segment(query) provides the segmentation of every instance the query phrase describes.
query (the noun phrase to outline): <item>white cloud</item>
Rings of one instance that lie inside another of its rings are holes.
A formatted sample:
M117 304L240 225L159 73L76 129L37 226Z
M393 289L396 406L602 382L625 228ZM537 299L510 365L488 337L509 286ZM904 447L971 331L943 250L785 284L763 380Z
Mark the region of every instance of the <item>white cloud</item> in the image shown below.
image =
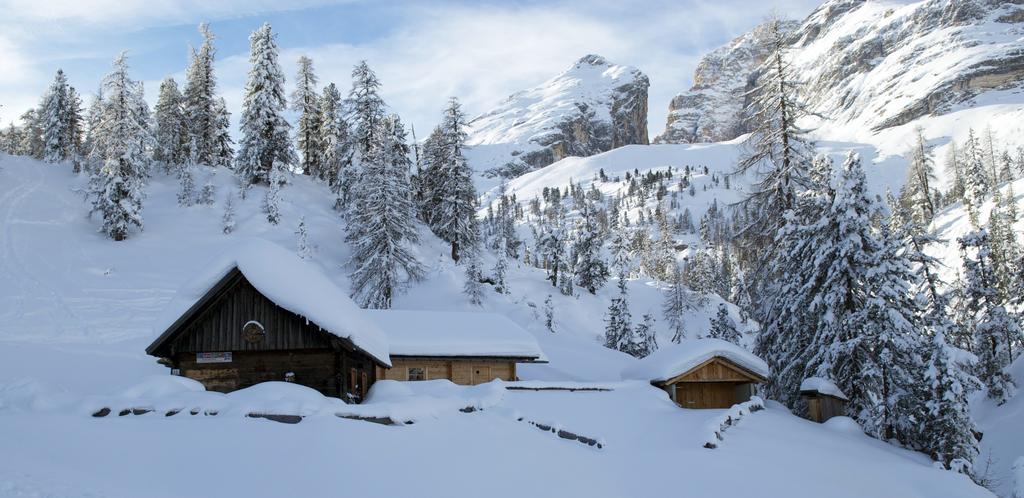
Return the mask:
M345 3L344 0L292 0L285 2L268 0L0 0L0 9L10 21L64 21L77 24L119 25L129 23L135 28L156 25L191 22L230 17L238 17L260 13L296 9L336 3Z

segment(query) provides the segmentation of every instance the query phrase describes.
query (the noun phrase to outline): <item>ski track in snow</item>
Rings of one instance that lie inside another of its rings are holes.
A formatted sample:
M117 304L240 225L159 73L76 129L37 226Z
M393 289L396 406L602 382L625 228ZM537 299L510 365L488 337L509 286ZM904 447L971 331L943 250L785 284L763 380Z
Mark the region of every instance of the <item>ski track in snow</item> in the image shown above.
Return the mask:
M70 323L82 323L80 317L74 313L60 295L53 289L46 286L40 279L36 278L26 269L30 266L19 255L15 243L18 238L14 228L27 222L17 217L22 204L40 189L44 176L38 168L28 168L23 171L31 171L31 178L27 179L21 178L21 182L9 190L0 201L0 212L4 212L4 242L2 246L2 260L4 271L4 279L14 284L10 288L19 290L14 298L18 303L15 312L15 317L22 320L25 316L25 305L31 289L35 291L30 298L43 298L48 300L54 305L41 308L46 311L45 315L52 326L62 330L61 321L66 319ZM52 313L55 309L60 312L60 318L55 318Z

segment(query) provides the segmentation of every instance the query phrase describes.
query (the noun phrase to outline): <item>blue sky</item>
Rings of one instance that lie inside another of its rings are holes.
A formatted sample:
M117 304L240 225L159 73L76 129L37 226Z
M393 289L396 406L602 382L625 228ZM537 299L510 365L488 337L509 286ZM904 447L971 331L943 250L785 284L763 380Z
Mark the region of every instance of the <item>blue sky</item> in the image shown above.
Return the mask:
M297 0L285 3L266 0L0 0L0 122L7 123L36 103L58 67L64 69L74 86L84 94L93 93L116 53L127 49L135 77L146 81L147 98L152 102L160 80L170 74L181 81L190 44L201 43L196 24L208 20L217 36L219 85L234 116L238 116L248 63L248 34L263 22L271 22L277 35L286 76L293 77L298 55L311 56L322 82L332 81L347 90L352 64L366 58L383 82L383 96L395 112L424 132L434 124L448 96L459 96L471 116L487 110L509 94L545 81L588 53L599 53L614 62L638 67L650 77L650 133L661 133L670 97L691 85L693 70L700 56L752 27L774 12L785 17L803 18L820 2L816 0L742 1L579 1L391 1Z

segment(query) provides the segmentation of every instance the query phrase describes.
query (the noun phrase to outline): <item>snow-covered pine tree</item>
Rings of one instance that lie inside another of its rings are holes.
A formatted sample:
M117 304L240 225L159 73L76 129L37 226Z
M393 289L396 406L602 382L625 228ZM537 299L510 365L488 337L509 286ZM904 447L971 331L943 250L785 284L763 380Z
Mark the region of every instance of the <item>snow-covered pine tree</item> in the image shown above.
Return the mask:
M38 159L42 159L45 148L45 143L43 139L43 129L41 111L34 109L29 109L20 116L21 124L21 135L22 141L20 146L21 154Z
M544 312L545 326L550 333L555 333L554 326L554 309L552 299L552 295L548 294L544 302Z
M2 148L5 153L13 155L17 155L20 154L21 133L20 129L15 126L13 122L11 122L3 136Z
M219 97L214 100L213 113L214 117L212 135L212 145L211 156L207 163L212 166L230 168L234 158L233 140L230 134L230 113L227 109L226 103L223 97Z
M207 23L201 23L198 28L203 38L203 42L199 49L192 50L189 66L186 70L186 82L182 98L183 112L186 122L188 136L184 141L185 145L195 139L198 149L197 154L198 164L230 166L231 154L225 155L224 139L230 127L223 115L226 111L216 94L216 79L214 73L214 65L216 52L213 42L215 37Z
M285 171L285 165L276 160L272 162L270 171L268 175L268 185L263 202L263 209L269 223L276 225L280 222L280 191L287 182L287 174Z
M970 413L968 400L969 388L962 380L966 375L957 364L941 331L937 331L931 339L924 376L926 384L929 389L925 422L926 436L923 442L923 446L933 459L943 464L944 467L961 473L972 474L973 464L980 452L980 444L975 435L977 431Z
M397 115L390 115L383 121L380 135L382 143L373 147L374 154L363 163L363 172L353 191L354 208L349 213L347 238L353 249L352 297L363 307L383 309L390 308L393 296L408 282L418 280L423 271L412 247L420 241L415 224L415 207L412 201L409 183L409 151L405 129ZM476 270L479 274L479 260Z
M449 100L449 105L444 114L442 128L441 163L432 165L434 178L438 182L434 187L434 193L440 200L431 219L433 232L451 245L451 256L454 261L458 262L461 252L475 251L478 244L478 232L476 216L477 196L472 179L472 171L463 153L467 136L465 131L466 121L458 100L454 97Z
M601 255L601 247L603 246L602 233L598 224L590 202L585 202L581 214L581 219L578 226L573 252L575 259L575 265L576 283L592 294L596 294L597 290L603 287L609 276L608 267ZM498 252L505 253L504 248Z
M197 204L209 206L214 204L215 200L216 188L210 177L204 183L199 192L196 199Z
M385 118L386 110L385 103L379 95L380 81L364 59L354 67L352 74L353 85L348 98L351 108L350 120L356 146L356 157L360 162L371 156L374 146L380 142L381 124Z
M964 306L969 322L965 325L973 328L974 352L978 357L978 376L987 389L990 398L1001 404L1013 396L1015 389L1014 381L1006 371L1013 359L1013 346L1022 340L1022 332L1019 320L1006 309L1005 297L998 291L989 236L986 230L982 229L967 234L958 239L964 268Z
M901 421L912 419L899 402L916 380L912 373L918 366L913 357L919 322L914 303L910 301L910 265L887 235L872 225L879 209L866 193L864 174L858 158L852 153L847 159L834 192L821 185L804 197L777 237L781 258L775 259L773 271L778 277L769 289L771 298L756 349L774 369L769 395L794 406L801 379L813 376L837 379L840 388L851 398L847 411L859 421L868 433L881 438L905 438Z
M83 145L83 155L87 169L92 170L102 164L105 151L102 150L102 142L99 138L100 123L101 123L104 106L104 101L101 86L92 99L85 115L85 137Z
M651 314L644 314L641 323L636 326L634 333L634 349L630 354L638 358L643 358L651 354L656 351L658 347L654 325L655 320Z
M289 137L290 126L282 114L285 110L284 76L278 61L278 47L270 25L265 23L250 35L250 69L247 82L240 127L242 138L236 159L236 172L244 185L269 182L270 174L275 167L285 168L298 162Z
M965 159L963 170L965 185L964 199L972 226L980 228L979 211L990 190L989 175L985 166L984 155L981 146L972 128L963 147Z
M725 303L720 303L715 317L711 319L708 337L721 339L738 345L741 337L739 331L737 330L734 322L729 315L728 308Z
M191 152L189 148L189 143L195 143L195 136L188 142L187 124L185 120L183 98L174 79L168 75L162 82L159 89L158 99L154 111L154 118L155 122L153 159L169 169L176 169L185 162Z
M236 226L234 203L234 195L228 193L226 197L222 219L222 232L225 234L229 234L233 232Z
M495 290L500 293L505 294L510 294L506 280L508 267L508 257L505 251L498 251L495 264L492 270L493 279L495 283Z
M683 319L684 313L694 308L695 304L689 291L684 285L683 269L679 264L675 264L673 268L662 306L663 315L673 334L671 341L677 344L686 338L686 325Z
M152 140L147 125L149 117L143 95L142 83L129 78L126 56L123 52L115 59L112 70L104 79L102 85L105 98L96 131L97 149L103 151L103 166L94 171L90 181L91 213L100 213L103 219L102 231L116 241L125 240L132 226L142 229L143 223L141 212L148 166L147 147Z
M628 295L626 275L620 271L618 282L619 296L612 299L606 314L605 343L606 347L631 354L635 352L630 312L628 302Z
M989 235L990 249L993 271L996 276L996 287L1003 301L1009 302L1015 289L1020 285L1017 279L1019 270L1018 266L1021 262L1021 248L1018 241L1011 217L1010 206L1014 206L1015 202L1009 202L1007 197L1003 195L1000 188L995 188L993 192L993 206L990 211L987 230Z
M322 148L321 166L318 177L329 185L336 198L335 208L340 210L345 199L347 199L355 177L346 173L351 168L352 154L351 139L347 122L344 114L341 94L333 82L324 87L320 101L320 114L319 121L321 125L319 143Z
M303 174L321 177L322 154L324 149L320 142L321 128L318 91L316 87L318 80L314 71L312 59L304 55L298 59L298 70L296 78L296 87L291 96L292 110L299 113L298 125L296 131L296 137L301 158L300 168Z
M195 148L191 146L188 158L179 171L179 191L177 196L178 204L185 207L193 205L195 195L195 180L194 176L196 155Z
M77 111L72 99L71 89L62 70L58 70L53 82L44 96L40 108L40 119L42 126L43 161L54 163L62 162L72 159L77 152L73 126L76 119L73 115Z
M555 221L549 221L541 224L541 231L537 240L537 255L542 259L544 267L547 271L547 278L554 287L559 288L560 273L566 266L565 247L564 218L556 217Z
M919 126L916 130L916 142L911 154L911 159L907 173L907 179L901 193L901 204L909 208L909 213L913 218L916 226L926 227L933 219L936 210L931 185L935 182L935 178L930 149L923 135L923 131Z
M304 216L300 216L298 226L296 232L297 255L302 259L309 259L311 255L311 250L308 243L308 233L305 221Z
M945 162L945 171L947 176L950 180L950 188L946 195L947 198L963 201L965 199L966 183L964 176L962 160L955 142L951 142L947 151Z
M465 274L464 293L472 305L481 306L484 298L483 290L481 281L482 277L480 266L479 252L473 251L466 254L468 261L466 267Z

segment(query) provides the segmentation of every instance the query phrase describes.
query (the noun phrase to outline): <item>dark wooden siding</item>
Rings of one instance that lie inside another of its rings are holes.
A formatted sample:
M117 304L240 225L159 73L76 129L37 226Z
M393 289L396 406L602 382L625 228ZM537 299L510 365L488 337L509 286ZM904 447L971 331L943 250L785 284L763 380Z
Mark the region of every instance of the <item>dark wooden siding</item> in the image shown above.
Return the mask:
M376 364L372 358L354 347L351 342L319 329L315 324L277 305L264 296L237 270L230 273L197 305L151 347L151 353L168 358L181 375L201 382L211 391L228 392L268 381L284 381L287 373L294 373L294 382L315 389L328 396L336 396L349 401L361 401L369 387L376 379ZM264 328L265 334L259 342L246 341L242 329L248 321L258 321ZM197 353L219 353L232 352L232 360L227 363L196 363Z
M332 349L332 337L304 319L278 306L258 292L241 274L237 273L235 282L229 285L226 291L214 299L187 324L184 331L172 343L172 352L262 351L313 349ZM243 338L242 327L251 320L259 322L267 331L261 342L251 343Z

